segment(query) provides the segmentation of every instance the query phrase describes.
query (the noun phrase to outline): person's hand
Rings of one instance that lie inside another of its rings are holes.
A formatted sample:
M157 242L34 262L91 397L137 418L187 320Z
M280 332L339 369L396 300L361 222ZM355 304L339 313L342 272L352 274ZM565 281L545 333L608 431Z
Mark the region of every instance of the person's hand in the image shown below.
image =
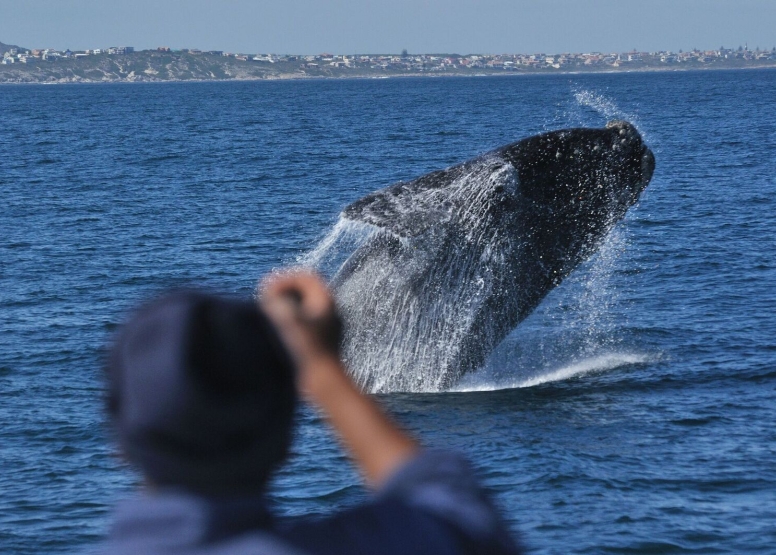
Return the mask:
M326 363L335 363L340 366L340 344L342 337L342 324L337 312L333 297L324 282L314 272L295 271L270 275L262 281L259 304L261 308L275 326L299 370L299 385L304 390L308 390L311 368Z

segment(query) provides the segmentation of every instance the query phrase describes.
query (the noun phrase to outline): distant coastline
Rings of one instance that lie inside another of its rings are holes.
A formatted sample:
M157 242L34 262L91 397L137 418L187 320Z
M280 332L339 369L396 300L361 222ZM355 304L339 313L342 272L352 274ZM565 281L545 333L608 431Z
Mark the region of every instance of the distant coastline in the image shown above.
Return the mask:
M577 75L582 74L746 69L753 68L776 68L776 50L721 49L713 51L669 52L648 52L564 54L459 55L455 54L391 55L353 55L281 56L269 54L248 55L209 51L189 50L173 51L167 48L137 51L130 47L117 47L79 52L47 50L30 50L0 43L0 84L160 82L367 78L517 75Z

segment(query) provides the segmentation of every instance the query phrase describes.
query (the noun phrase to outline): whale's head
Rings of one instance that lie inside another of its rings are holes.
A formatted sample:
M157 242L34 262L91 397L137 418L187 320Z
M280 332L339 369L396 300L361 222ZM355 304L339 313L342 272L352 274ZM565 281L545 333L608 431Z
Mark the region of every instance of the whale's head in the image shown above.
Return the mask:
M369 194L345 208L342 215L345 219L369 224L384 231L383 240L409 239L415 256L419 256L421 250L456 242L470 250L478 248L494 254L493 244L499 243L521 258L534 258L543 269L540 273L556 285L583 260L592 254L611 228L637 200L653 175L655 158L633 125L622 121L612 121L604 128L565 129L531 137L490 152L468 162L430 173L408 182L401 182Z
M655 157L632 124L622 121L612 121L604 129L571 129L535 136L500 149L502 156L512 164L517 174L517 194L527 216L527 234L532 237L537 252L541 252L554 281L562 279L582 260L589 256L612 227L637 200L651 179L655 166Z

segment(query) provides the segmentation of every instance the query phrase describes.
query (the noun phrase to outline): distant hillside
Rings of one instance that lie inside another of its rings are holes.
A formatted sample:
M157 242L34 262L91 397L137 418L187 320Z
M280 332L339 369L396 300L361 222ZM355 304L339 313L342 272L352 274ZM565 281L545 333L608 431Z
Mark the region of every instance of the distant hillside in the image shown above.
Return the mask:
M306 76L299 69L299 63L276 63L247 61L207 54L195 54L171 52L142 51L123 55L93 55L78 59L59 59L52 61L29 59L27 63L16 63L9 65L0 65L0 83L24 83L113 82L213 80L226 80L237 79L246 80Z
M464 56L421 55L402 57L392 55L346 56L321 55L317 56L223 55L219 52L145 50L136 52L88 54L81 52L47 52L39 57L25 56L2 60L0 64L0 83L73 83L249 80L313 78L467 75L513 75L535 73L642 71L666 71L755 67L776 67L776 51L726 51L712 56L700 51L675 54L667 52L617 55L585 54L541 57L525 55L476 55ZM13 46L0 43L0 52Z
M22 50L26 50L15 45L3 44L5 43L0 42L0 55L13 49Z

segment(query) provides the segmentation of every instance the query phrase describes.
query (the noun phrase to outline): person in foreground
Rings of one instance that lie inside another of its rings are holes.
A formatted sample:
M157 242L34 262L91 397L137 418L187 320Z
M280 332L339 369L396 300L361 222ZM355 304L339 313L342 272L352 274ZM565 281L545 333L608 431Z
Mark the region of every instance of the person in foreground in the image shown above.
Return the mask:
M301 555L306 554L514 554L520 551L490 501L479 486L467 461L455 453L427 450L392 423L371 397L361 393L348 377L339 355L341 326L331 294L315 274L299 272L274 276L265 280L259 306L195 292L176 292L144 306L119 332L108 361L108 408L124 455L141 469L146 483L137 497L117 507L108 539L98 549L99 553L124 554L180 553ZM274 469L283 462L289 448L297 390L322 413L340 437L374 494L362 505L319 519L276 520L268 513L265 490Z

